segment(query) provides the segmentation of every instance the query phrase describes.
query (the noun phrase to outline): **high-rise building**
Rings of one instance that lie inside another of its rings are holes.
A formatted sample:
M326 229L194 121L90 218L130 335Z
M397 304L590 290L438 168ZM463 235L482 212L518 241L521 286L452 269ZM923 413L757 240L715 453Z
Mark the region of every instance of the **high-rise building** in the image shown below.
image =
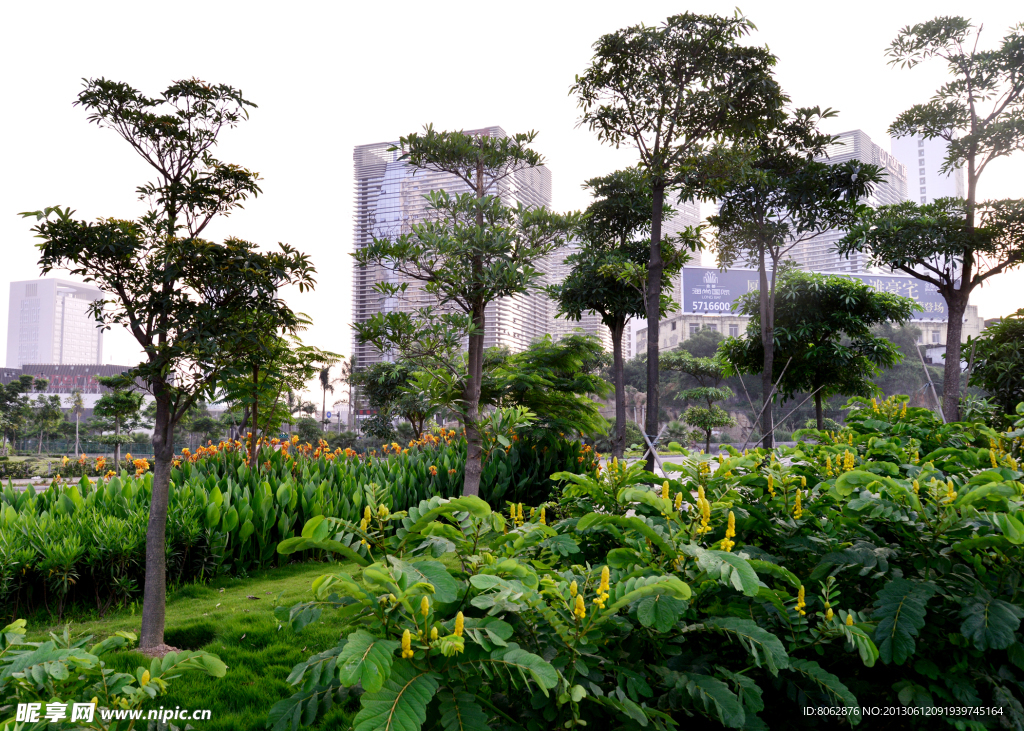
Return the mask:
M57 279L45 279L11 282L7 348L7 368L20 368L27 363L37 363L63 365L102 363L102 331L89 310L93 302L104 298L104 293L95 287Z
M859 129L838 134L838 139L826 149L826 156L820 160L834 164L855 160L880 166L884 173L884 179L863 202L873 207L898 203L908 199L908 180L907 169L901 161L872 141L868 135ZM861 273L869 270L869 257L862 253L853 253L848 259L839 255L836 250L837 243L845 235L845 231L832 229L796 244L788 253L788 257L795 261L802 270L817 271Z
M425 221L431 212L424 196L434 190L444 190L451 194L473 192L461 179L449 174L418 169L399 159L400 153L392 149L397 141L355 146L355 213L354 246L356 250L366 246L375 238L394 237L410 231L411 225ZM365 322L377 312L413 311L436 302L418 283L387 267L375 265L355 268L353 286L353 318L356 323ZM541 292L499 299L489 304L485 314L484 347L504 345L515 351L523 350L532 340L548 332L553 313L548 298ZM498 183L495 189L506 204L550 207L551 201L551 173L545 166L520 171ZM376 282L408 283L409 287L401 299L380 296L373 288ZM353 350L361 368L378 361L381 357L374 347L355 342ZM502 128L494 126L465 132L470 135L507 136Z
M948 142L941 138L926 139L920 135L894 138L891 144L892 153L906 166L908 178L909 198L923 204L930 203L940 198L950 197L965 198L964 178L962 168L943 174L940 169L944 163L948 150Z
M573 320L557 316L558 307L556 302L549 301L549 310L551 321L549 326L552 339L557 340L572 334L580 333L597 337L606 352L612 353L611 332L603 322L600 315L591 311L584 312L581 320ZM561 283L571 271L571 265L565 261L569 256L578 252L579 248L578 244L571 243L550 255L544 263L547 284ZM624 335L624 347L628 338Z

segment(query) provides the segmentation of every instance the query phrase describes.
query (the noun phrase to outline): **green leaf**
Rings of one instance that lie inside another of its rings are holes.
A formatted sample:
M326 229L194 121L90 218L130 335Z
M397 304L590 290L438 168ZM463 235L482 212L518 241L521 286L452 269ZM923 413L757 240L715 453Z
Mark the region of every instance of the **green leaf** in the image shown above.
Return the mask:
M692 594L690 587L674 576L656 576L636 579L630 589L618 597L618 590L614 593L618 598L608 607L604 610L602 617L609 617L623 607L641 599L658 595L668 595L681 600L688 600Z
M674 559L677 554L675 550L662 535L653 529L642 517L629 517L599 513L589 513L577 522L577 530L582 531L587 529L604 525L612 525L622 528L635 531L648 539L664 553Z
M873 637L878 647L880 657L886 664L893 662L901 666L915 651L915 638L925 623L926 603L937 590L933 583L914 582L901 578L891 581L880 591L875 602L876 610L873 618L879 620Z
M354 720L354 731L419 731L426 719L426 707L438 690L437 676L431 672L417 669L410 663L404 661L396 663L390 676L379 691L361 696L361 708Z
M760 582L755 571L747 560L733 553L719 550L706 550L692 545L689 549L696 548L697 561L700 568L713 576L717 575L721 583L731 586L748 596L756 596L759 590Z
M769 574L786 582L798 590L802 583L793 573L781 566L766 561L755 559L747 559L750 566L759 574Z
M710 716L713 712L721 724L729 728L742 728L745 724L745 712L739 697L731 691L728 685L715 677L694 673L678 673L679 677L676 683L677 687L682 686L695 701L699 701Z
M422 532L427 525L442 516L460 512L468 512L475 517L480 518L487 517L491 512L490 506L484 501L478 497L470 495L446 501L439 498L423 501L415 508L409 510L409 517L403 518L403 526L406 531L413 534ZM435 499L438 503L434 504Z
M641 624L645 627L653 627L659 632L668 632L678 621L685 607L685 603L667 595L658 595L642 599L637 608L637 616Z
M458 597L458 584L441 563L430 560L426 560L409 563L393 557L388 558L395 568L403 573L403 589L416 582L430 583L434 588L434 595L437 601L445 603L455 602Z
M279 541L277 552L285 555L304 550L315 549L320 549L340 554L361 566L368 566L371 562L351 548L336 540L315 541L309 538L298 536Z
M983 651L987 649L1005 649L1014 643L1014 637L1024 613L1022 609L1005 601L993 598L990 593L982 589L973 597L966 600L960 613L962 619L961 634L973 640L977 649Z
M517 670L524 678L528 676L546 693L558 684L558 675L554 667L540 657L519 648L516 644L512 643L505 647L498 648L493 651L489 659L485 658L481 661L509 671Z
M789 669L803 679L811 681L828 699L832 705L847 708L854 710L859 710L857 699L838 678L820 667L816 661L791 659ZM852 725L860 724L861 718L860 713L851 713L848 717Z
M350 686L360 683L366 693L373 693L380 690L391 671L395 651L401 644L396 641L377 638L362 630L358 630L348 636L347 644L338 656L337 665L339 672L339 678L343 685Z
M445 692L438 696L440 703L439 708L442 726L448 731L488 731L487 718L480 705L476 703L475 696L469 693L461 692L454 694Z
M762 628L754 620L732 617L716 617L704 623L706 627L724 632L737 638L752 656L756 665L760 667L762 663L766 664L772 675L777 675L779 670L789 667L790 660L782 642L772 633Z

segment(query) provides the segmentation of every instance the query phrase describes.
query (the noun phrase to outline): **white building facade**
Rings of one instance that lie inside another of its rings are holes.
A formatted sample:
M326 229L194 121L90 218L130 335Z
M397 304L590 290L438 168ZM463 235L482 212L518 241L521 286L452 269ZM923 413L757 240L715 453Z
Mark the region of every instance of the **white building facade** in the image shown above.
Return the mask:
M93 301L104 299L104 293L95 287L58 279L47 278L10 283L10 293L6 364L8 368L20 368L27 363L41 363L61 365L101 364L102 360L102 331L90 311Z

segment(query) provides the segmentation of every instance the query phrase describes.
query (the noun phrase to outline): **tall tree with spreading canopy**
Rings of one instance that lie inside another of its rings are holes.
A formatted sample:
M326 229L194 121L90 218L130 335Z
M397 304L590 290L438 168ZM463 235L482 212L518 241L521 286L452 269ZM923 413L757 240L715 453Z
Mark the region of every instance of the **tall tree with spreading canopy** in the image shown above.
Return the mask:
M775 309L774 346L780 357L774 361L773 383L779 382L778 390L786 400L798 393L814 394L817 428L824 429L823 400L835 395L868 396L881 392L871 380L881 369L890 368L904 358L895 343L873 334L872 328L883 323L905 324L919 307L912 299L885 292L879 292L857 279L834 275L828 276L797 271L784 273L779 285ZM751 316L746 337L726 339L720 348L731 372L758 373L764 362L760 332L760 302L756 292L741 298L741 313Z
M754 138L776 121L786 100L770 72L777 60L766 48L740 45L740 40L754 30L753 23L737 12L733 17L687 13L671 16L657 28L639 24L604 36L595 43L592 63L571 88L582 110L581 124L587 124L602 141L617 146L630 143L636 147L651 190L651 239L646 291L648 384L646 432L654 436L659 430L659 323L663 261L661 243L664 205L668 192L680 187L684 198L713 195L723 173L709 162L722 144ZM647 469L655 469L652 455Z
M760 138L754 146L746 175L724 188L718 213L707 220L717 231L714 244L720 267L727 268L740 261L757 268L759 272L758 314L761 367L752 372L761 374L765 402L761 417L762 445L769 449L774 443L774 431L775 315L777 275L786 256L793 247L827 230L851 226L865 206L860 201L881 179L880 167L855 161L832 165L818 160L837 139L818 130L819 121L835 116L834 111L816 107L798 109L787 113L781 123Z
M1024 402L1024 309L1020 309L995 324L987 327L980 337L970 340L972 359L969 385L978 386L985 389L999 408L1006 421L1011 421L1017 405Z
M646 312L644 291L618 275L629 267L647 267L650 251L648 236L651 223L652 195L644 175L639 169L632 168L587 181L585 185L596 198L587 210L577 235L580 248L565 259L572 269L562 282L548 288L549 295L558 303L559 314L571 320L580 321L586 312L595 312L610 331L613 347L612 379L615 391L615 433L611 439L613 456L621 458L625 448L626 410L623 347L622 340L626 325L631 318L644 316ZM661 245L664 264L661 283L662 289L669 289L671 278L686 261L671 241L663 240ZM662 293L660 314L668 313L673 303L670 296ZM666 206L668 216L673 211Z
M155 400L153 443L155 460L146 548L146 572L139 648L158 654L163 651L166 580L166 524L175 426L196 400L211 396L218 381L237 367L232 356L235 346L245 342L245 313L271 313L284 330L297 325L301 320L278 295L279 287L293 283L301 293L313 288L315 271L307 256L282 243L276 251L264 253L251 243L230 237L220 245L200 238L215 216L228 214L259 193L257 172L219 161L212 154L221 132L245 120L252 105L237 88L193 79L175 82L156 97L149 97L125 83L100 78L87 80L77 102L89 112L89 121L120 135L156 173L156 179L137 188L140 199L149 203L149 211L137 220L100 219L94 222L73 219L73 211L54 207L23 215L36 217L42 271L65 270L99 286L107 296L93 305L93 314L104 327L121 326L130 332L144 352L144 360L127 374L147 384Z
M436 130L427 125L424 132L400 138L401 157L416 168L450 174L474 191L460 194L437 190L428 194L429 220L411 226L411 231L375 240L353 254L360 266L374 264L390 269L420 284L423 290L436 298L438 307L448 311L446 322L433 307L424 308L413 318L406 312L381 313L356 326L359 339L417 362L428 341L442 344L429 354L437 365L451 364L450 357L438 359L436 353L451 353L452 345L468 334L468 362L460 408L468 445L463 494L478 495L482 463L482 438L478 428L486 308L492 301L536 289L542 274L534 265L562 244L578 222L578 214L559 215L541 208L505 205L502 199L518 173L544 164L542 156L528 147L537 135L533 132L497 137ZM408 281L400 284L383 281L374 287L384 297L402 297L408 289Z
M889 129L890 135L945 139L949 146L941 172L949 173L958 168L965 171L966 199L947 198L920 205L910 201L868 212L840 243L840 252L865 251L880 265L894 268L937 287L948 305L942 408L946 422L959 419L962 325L971 292L994 276L1024 264L1024 199L977 201L980 177L991 162L1024 149L1024 23L1012 27L995 50L978 50L980 30L963 17L941 17L902 29L887 51L891 64L909 69L936 57L946 62L951 80L939 88L928 102L915 105L898 116Z

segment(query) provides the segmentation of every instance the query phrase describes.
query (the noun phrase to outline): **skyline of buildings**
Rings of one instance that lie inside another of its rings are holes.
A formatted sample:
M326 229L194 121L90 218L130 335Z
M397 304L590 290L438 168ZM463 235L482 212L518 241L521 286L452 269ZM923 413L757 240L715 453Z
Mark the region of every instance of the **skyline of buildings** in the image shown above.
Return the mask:
M909 199L921 204L931 203L940 197L965 197L963 170L959 168L954 171L944 174L939 171L945 161L949 143L941 138L925 139L919 135L893 138L891 142L892 153L903 163L907 170Z

